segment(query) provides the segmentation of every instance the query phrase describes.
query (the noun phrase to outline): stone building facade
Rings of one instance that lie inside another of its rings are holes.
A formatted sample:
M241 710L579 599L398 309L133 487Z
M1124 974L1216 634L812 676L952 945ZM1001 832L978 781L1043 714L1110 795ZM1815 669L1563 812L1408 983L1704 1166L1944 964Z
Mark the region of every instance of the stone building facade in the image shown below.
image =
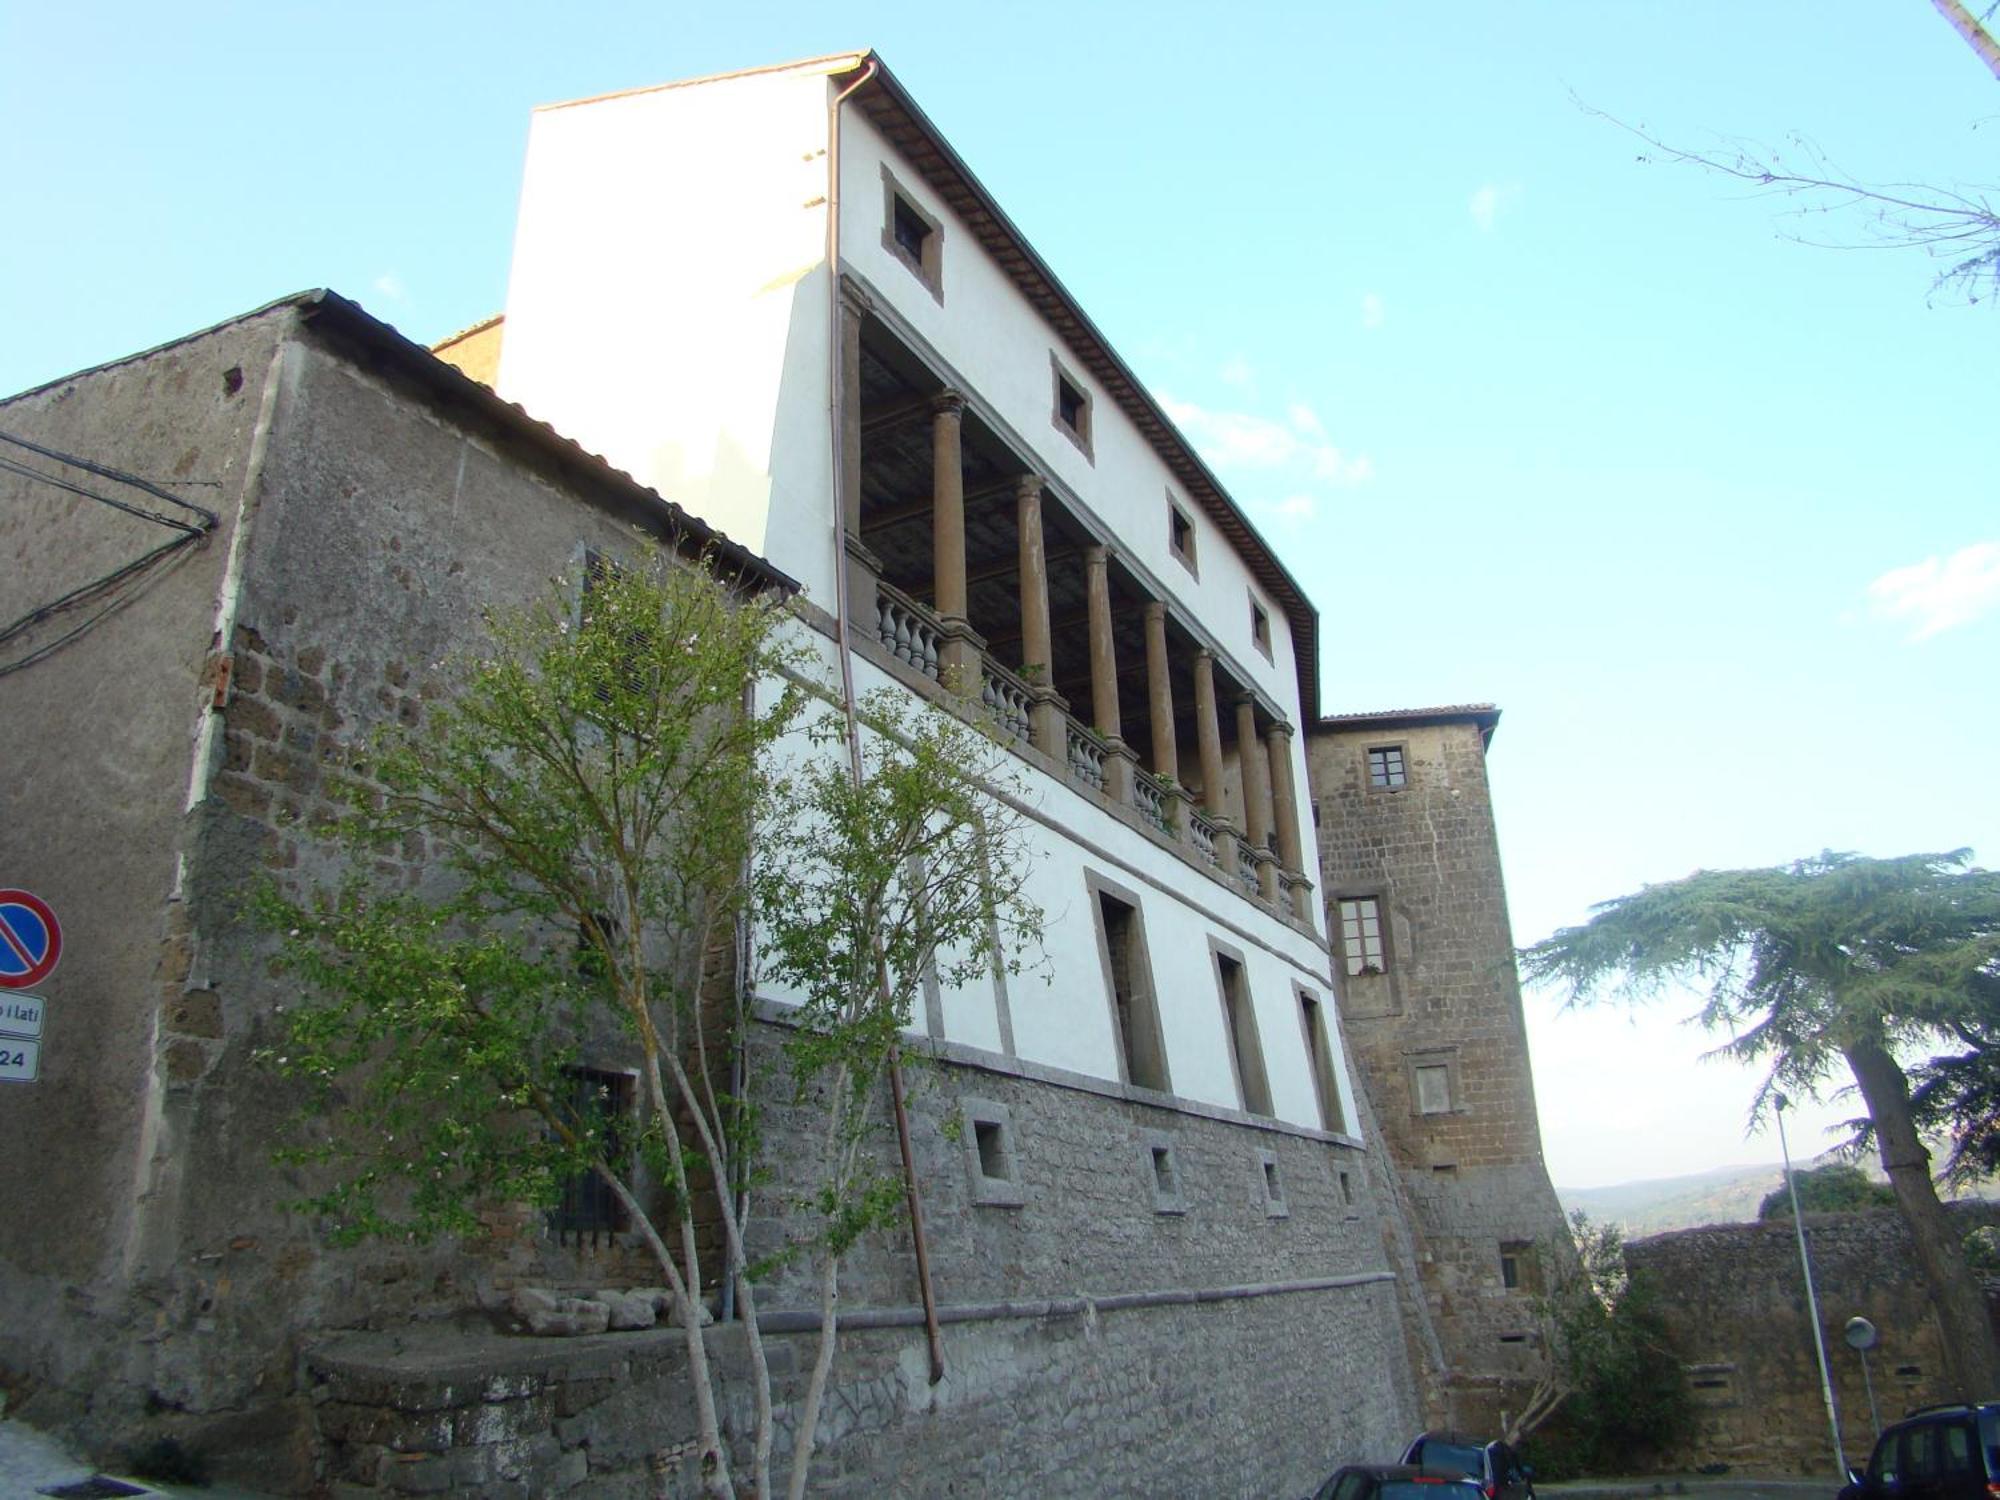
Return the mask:
M593 550L621 556L639 533L721 553L747 586L794 589L801 632L826 659L845 648L861 685L938 700L950 678L973 685L1026 773L1050 983L970 985L933 994L908 1043L937 1062L913 1120L946 1348L946 1379L930 1383L907 1239L889 1235L856 1251L820 1475L833 1493L1301 1492L1341 1462L1392 1454L1420 1419L1397 1303L1415 1256L1349 1054L1305 830L1303 725L1317 714L1317 612L1234 505L876 57L862 54L561 112L533 151L508 318L459 340L508 401L329 293L311 294L0 403L0 431L35 445L44 476L7 479L0 619L62 599L117 607L41 618L0 662L0 757L35 771L7 786L5 874L63 912L71 953L50 984L42 1078L0 1094L0 1129L49 1149L0 1162L0 1189L35 1209L0 1224L0 1365L27 1414L109 1449L147 1433L172 1436L270 1491L650 1494L692 1433L665 1334L605 1335L549 1345L495 1335L490 1314L522 1283L581 1289L654 1280L622 1242L566 1244L520 1213L476 1245L338 1250L284 1205L302 1186L269 1160L288 1108L256 1058L289 994L239 915L248 883L328 878L326 762L379 722L421 722L447 656L478 641L481 609L526 602ZM565 194L636 158L731 241L676 235L669 310L704 323L703 354L601 314L663 305L612 273L656 266L663 244L572 217ZM74 492L133 479L203 508L191 542L132 573L151 524ZM782 1401L803 1372L807 1297L780 1272L766 1298ZM848 101L837 263L797 179L822 172ZM774 1236L792 1158L778 1098L772 1104ZM790 996L758 987L757 1049L785 1024ZM993 1131L993 1155L951 1138L960 1117ZM549 418L640 478L599 461L536 419ZM423 880L427 851L409 848L401 874Z
M1557 1254L1569 1253L1563 1216L1545 1168L1485 757L1500 714L1489 704L1322 717L1306 736L1321 878L1336 955L1347 1036L1372 1101L1414 1245L1422 1292L1411 1326L1433 1340L1443 1368L1420 1341L1412 1346L1421 1368L1433 1370L1433 1418L1467 1430L1497 1431L1522 1412L1550 1369L1535 1302Z

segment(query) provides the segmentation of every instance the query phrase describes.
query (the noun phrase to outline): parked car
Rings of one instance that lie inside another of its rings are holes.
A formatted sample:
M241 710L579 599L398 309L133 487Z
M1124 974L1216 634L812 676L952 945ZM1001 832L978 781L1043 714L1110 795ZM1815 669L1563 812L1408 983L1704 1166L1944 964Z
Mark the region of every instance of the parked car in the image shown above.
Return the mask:
M1457 1473L1477 1484L1486 1500L1535 1500L1531 1471L1508 1444L1455 1434L1426 1432L1414 1439L1405 1451L1402 1462L1435 1473Z
M1412 1465L1363 1464L1345 1466L1337 1470L1312 1496L1310 1500L1462 1500L1474 1500L1471 1482L1457 1472L1428 1470Z
M1882 1431L1865 1470L1850 1469L1851 1483L1841 1491L1840 1500L1987 1500L2000 1494L2000 1402L1977 1405L1954 1404L1920 1408Z

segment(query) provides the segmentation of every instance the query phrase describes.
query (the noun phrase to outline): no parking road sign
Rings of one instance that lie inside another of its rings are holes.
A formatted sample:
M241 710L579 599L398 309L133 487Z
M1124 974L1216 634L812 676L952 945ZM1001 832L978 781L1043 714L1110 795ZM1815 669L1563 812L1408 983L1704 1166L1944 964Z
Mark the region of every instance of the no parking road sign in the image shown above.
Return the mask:
M24 890L0 888L0 990L21 990L37 985L55 969L62 952L61 928L51 908L39 898Z

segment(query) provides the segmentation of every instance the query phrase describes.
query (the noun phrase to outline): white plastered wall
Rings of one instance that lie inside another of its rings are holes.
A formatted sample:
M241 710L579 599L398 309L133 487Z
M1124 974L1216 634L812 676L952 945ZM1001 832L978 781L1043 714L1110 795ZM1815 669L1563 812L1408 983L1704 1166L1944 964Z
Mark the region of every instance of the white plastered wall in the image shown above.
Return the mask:
M831 588L830 440L827 413L827 284L824 267L827 79L821 66L649 90L538 110L532 122L509 289L498 388L503 396L778 564L823 601Z

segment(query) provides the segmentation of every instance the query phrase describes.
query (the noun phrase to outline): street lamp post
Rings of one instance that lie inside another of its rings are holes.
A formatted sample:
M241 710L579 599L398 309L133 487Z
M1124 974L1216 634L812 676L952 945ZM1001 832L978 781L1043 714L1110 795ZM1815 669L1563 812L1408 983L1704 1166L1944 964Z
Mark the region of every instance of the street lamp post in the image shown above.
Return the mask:
M1871 1321L1863 1316L1858 1315L1850 1318L1845 1326L1844 1337L1847 1344L1857 1352L1860 1357L1871 1416L1871 1425L1878 1442L1882 1434L1869 1366L1868 1351L1877 1343L1877 1330Z
M1783 1122L1783 1113L1790 1101L1783 1093L1774 1093L1773 1100L1784 1164L1784 1175L1790 1199L1802 1266L1812 1332L1825 1406L1830 1426L1838 1476L1843 1485L1848 1479L1848 1472L1840 1436L1839 1423L1812 1276L1810 1261Z

